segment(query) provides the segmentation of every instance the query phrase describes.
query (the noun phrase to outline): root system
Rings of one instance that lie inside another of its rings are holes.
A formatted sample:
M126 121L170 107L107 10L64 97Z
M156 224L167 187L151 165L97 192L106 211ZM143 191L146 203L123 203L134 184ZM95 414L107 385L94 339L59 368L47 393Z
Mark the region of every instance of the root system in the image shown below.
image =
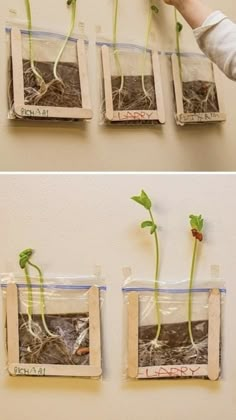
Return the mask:
M200 81L183 82L183 97L184 113L204 113L219 112L219 106L218 102L216 86L214 82L209 82L198 80Z
M82 106L80 83L78 64L72 63L67 63L63 62L58 64L58 69L57 69L60 80L54 79L53 70L54 62L43 62L35 61L35 67L46 83L40 86L39 86L36 78L30 66L30 62L27 60L23 60L24 78L24 90L25 104L30 105L50 106L57 107L64 107L73 108L71 107L81 108Z
M156 110L157 108L155 93L154 78L153 76L144 76L144 80L145 92L143 89L141 76L124 76L124 83L122 91L120 93L119 91L121 84L121 77L112 77L112 85L113 105L115 111L143 110Z
M48 336L44 329L40 314L32 316L32 328L34 336L30 333L28 319L27 315L19 314L19 337L20 359L20 363L47 364L72 365L89 365L89 320L88 313L81 314L57 315L47 315L45 316L48 327L55 337Z
M196 347L193 347L190 341L187 322L175 324L163 324L158 342L155 341L157 325L140 327L139 330L139 366L141 367L167 365L202 364L207 364L208 358L208 321L196 321L192 323L192 329L194 340Z

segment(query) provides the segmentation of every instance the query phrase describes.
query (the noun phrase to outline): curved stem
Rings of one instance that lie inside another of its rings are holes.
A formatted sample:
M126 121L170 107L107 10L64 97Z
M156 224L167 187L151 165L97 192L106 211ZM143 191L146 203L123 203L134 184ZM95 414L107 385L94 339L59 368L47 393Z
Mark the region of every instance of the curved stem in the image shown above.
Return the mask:
M38 338L38 336L33 332L32 327L32 322L33 304L33 297L32 290L31 281L28 269L27 264L26 264L24 269L27 287L27 296L28 294L27 301L27 313L28 317L29 329L30 334L36 338Z
M33 51L32 32L32 18L31 9L30 0L25 0L27 16L28 25L29 37L29 52L30 64L32 71L34 74L39 85L41 85L45 83L43 78L40 73L36 70L34 62Z
M195 238L194 243L193 253L192 260L190 276L189 287L188 309L188 330L190 339L193 346L195 346L194 339L193 341L192 326L191 327L192 319L192 292L194 276L195 264L196 264L197 248L197 238Z
M147 56L147 52L149 41L152 26L152 22L153 12L151 8L150 6L150 8L148 18L148 22L146 35L145 40L145 48L143 56L142 76L142 86L145 96L148 96L148 94L145 88L145 76L144 78L145 72L146 60Z
M124 85L124 77L121 65L119 56L119 52L117 48L117 32L118 20L118 16L119 0L115 0L115 10L114 14L113 31L113 40L114 56L118 70L119 73L121 78L121 82L119 90L119 95L123 89Z
M174 9L175 23L176 41L176 46L178 59L179 69L181 81L182 81L182 64L181 59L180 42L180 33L178 29L178 23L177 10L175 7Z
M69 31L58 55L54 64L53 72L55 79L61 82L61 80L57 73L57 68L60 60L67 44L74 30L75 25L76 13L76 0L72 0L71 6L72 10L71 19L71 23Z
M158 237L156 229L154 233L155 245L156 259L155 276L154 287L155 291L154 293L156 309L157 317L157 331L156 335L155 340L158 341L160 335L161 329L161 318L159 300L159 290L158 292L159 285L158 281L159 267L159 260L160 256L159 249L159 244ZM152 212L153 211L149 210L150 217L154 225L155 225L155 223Z
M36 269L39 275L40 289L40 309L42 321L44 327L49 336L53 337L57 337L55 334L51 333L47 326L47 324L45 318L45 308L44 289L44 283L43 276L42 272L38 266L29 261L29 265Z

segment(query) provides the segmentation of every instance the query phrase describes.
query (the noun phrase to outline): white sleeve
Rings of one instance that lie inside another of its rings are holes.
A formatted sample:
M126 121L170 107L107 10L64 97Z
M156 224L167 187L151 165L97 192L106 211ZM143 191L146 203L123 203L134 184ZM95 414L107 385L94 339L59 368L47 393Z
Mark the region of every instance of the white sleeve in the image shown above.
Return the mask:
M224 14L219 11L216 11L211 14L200 27L194 30L194 34L201 50L215 63L216 63L223 72L232 80L236 80L236 24L227 18Z

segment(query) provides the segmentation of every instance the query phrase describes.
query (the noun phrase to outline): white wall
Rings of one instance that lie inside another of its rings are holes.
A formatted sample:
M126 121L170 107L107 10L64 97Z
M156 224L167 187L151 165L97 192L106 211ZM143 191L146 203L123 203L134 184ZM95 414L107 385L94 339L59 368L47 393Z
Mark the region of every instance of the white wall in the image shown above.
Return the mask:
M7 102L3 93L0 110L0 170L70 170L81 171L96 170L100 171L145 170L208 171L235 170L236 142L235 100L236 94L236 84L223 76L223 85L228 121L224 125L200 126L177 128L174 120L170 69L166 58L162 69L165 94L165 103L167 114L167 121L165 127L152 128L148 127L109 128L99 126L98 80L96 67L95 30L96 25L100 25L103 33L110 37L112 33L112 8L113 0L82 0L78 2L79 7L78 20L85 22L91 44L89 53L90 73L90 80L95 116L94 120L86 125L86 129L78 126L39 124L32 126L20 122L10 124L7 120ZM120 0L120 23L119 40L139 43L143 45L147 12L147 0L135 0L135 3ZM32 0L32 10L34 25L39 26L57 28L61 31L67 31L69 16L65 10L66 0L43 0L39 2ZM5 68L6 64L4 51L5 41L4 27L6 19L14 17L21 20L25 20L24 0L0 0L1 11L0 20L1 27L0 40L2 55L0 66L0 80L1 92L6 92ZM175 43L173 9L162 6L152 41L154 45L158 41L160 49L173 51ZM236 7L233 1L207 0L212 7L220 8L233 19L236 20ZM184 50L197 51L197 46L190 29L185 26L182 45ZM9 9L16 10L15 16Z
M235 273L235 247L236 239L235 224L236 202L235 198L236 176L218 175L213 176L207 175L72 175L53 176L45 175L25 176L6 175L0 177L0 236L1 240L0 271L18 271L18 254L24 247L33 247L37 252L37 261L41 263L45 273L70 274L91 273L94 264L101 264L109 286L107 294L105 339L104 348L105 376L102 382L86 380L51 378L8 378L3 365L3 353L0 357L1 368L0 387L0 417L5 420L41 420L45 418L52 420L76 419L117 420L157 420L197 420L201 419L214 420L234 420L236 413L235 391L236 385L236 373L235 296L236 292ZM144 210L130 200L130 196L140 192L141 187L145 189L153 199L160 226L161 254L161 279L167 281L184 279L188 277L192 241L188 225L188 215L193 212L202 213L205 219L205 239L202 245L201 259L196 275L196 284L200 284L209 277L211 264L218 264L228 290L225 325L226 330L224 379L216 384L206 381L162 381L126 383L122 381L122 296L120 290L122 280L121 266L130 265L135 275L140 277L151 278L154 266L152 236L139 228L139 223L146 215Z

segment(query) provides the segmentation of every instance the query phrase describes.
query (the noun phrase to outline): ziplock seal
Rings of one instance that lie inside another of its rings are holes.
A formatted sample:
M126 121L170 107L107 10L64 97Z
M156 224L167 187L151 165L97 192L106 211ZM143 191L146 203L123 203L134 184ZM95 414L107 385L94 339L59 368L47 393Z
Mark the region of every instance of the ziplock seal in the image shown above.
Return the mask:
M131 292L135 291L146 292L154 292L156 291L160 293L171 293L175 294L188 293L200 293L209 292L214 288L208 288L188 289L160 289L145 287L139 287L141 288L135 287L125 287L121 289L124 292ZM217 288L219 289L221 293L226 293L226 289L224 288Z
M20 29L20 32L24 35L28 35L30 34L36 38L39 38L43 36L56 39L64 40L68 37L65 35L53 32L43 31L34 30L30 31L25 29ZM78 39L84 39L85 44L89 45L89 41L82 36L78 34L78 37L71 37L67 40L73 42L77 43ZM6 33L10 33L12 28L13 27L6 27L5 30Z
M71 290L88 290L93 286L89 285L62 285L54 284L56 285L50 284L45 284L44 283L43 288L48 289ZM19 283L15 283L19 289L26 289L28 288L27 284ZM33 289L40 289L41 287L40 285L36 284L31 284L30 288L31 287ZM108 287L104 286L97 286L99 290L106 291ZM0 285L1 288L6 288L9 283L5 283L5 284Z
M96 44L97 46L101 47L104 45L112 48L135 49L142 51L152 52L155 49L151 48L146 48L142 46L136 44L128 43L119 43L115 44L111 42L101 41L97 41ZM175 51L162 51L159 50L156 52L160 55L172 56L174 54L178 56L196 56L208 59L209 60L203 53L193 52L181 52L180 54Z

